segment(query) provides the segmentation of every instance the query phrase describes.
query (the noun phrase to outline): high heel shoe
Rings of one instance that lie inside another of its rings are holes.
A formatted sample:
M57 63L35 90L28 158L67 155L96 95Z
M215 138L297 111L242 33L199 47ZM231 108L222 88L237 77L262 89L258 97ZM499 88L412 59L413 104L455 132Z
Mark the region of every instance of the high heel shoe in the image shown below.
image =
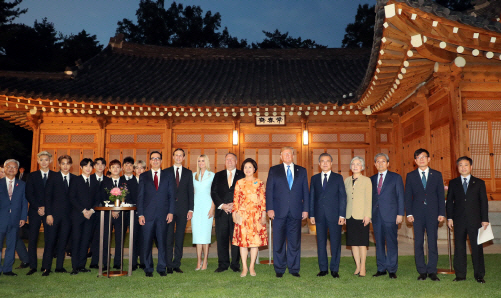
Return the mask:
M200 267L196 268L195 267L195 271L197 271L201 270L201 269L203 265L203 261L200 265ZM204 270L203 268L202 270Z
M207 269L208 263L206 263L206 268L205 269L203 268L203 264L202 262L201 269L201 270L205 270Z

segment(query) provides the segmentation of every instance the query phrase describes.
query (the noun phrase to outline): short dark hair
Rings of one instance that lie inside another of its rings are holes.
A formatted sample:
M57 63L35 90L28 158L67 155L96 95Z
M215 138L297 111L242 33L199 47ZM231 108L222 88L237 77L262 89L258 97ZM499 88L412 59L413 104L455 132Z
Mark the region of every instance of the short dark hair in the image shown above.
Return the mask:
M71 156L67 155L62 155L58 157L58 164L61 164L63 159L67 159L70 164L72 164L72 160Z
M109 163L109 167L111 168L111 166L118 164L120 168L121 166L121 162L119 160L115 159L113 160Z
M175 149L172 153L172 155L174 155L176 151L181 151L183 154L183 158L185 156L185 152L182 148L179 148Z
M151 152L150 153L150 158L151 160L151 156L156 153L157 154L161 155L160 156L160 159L162 159L162 154L158 151L153 151Z
M134 165L134 161L135 162L133 158L129 156L127 158L126 156L123 160L123 165L127 164L125 163L129 163L133 165Z
M92 159L88 158L83 158L85 159L82 159L80 163L80 167L82 167L87 166L90 162L91 167L95 166L94 165L94 161L93 163Z
M459 157L456 162L457 167L458 166L460 161L461 161L465 160L469 162L470 166L471 166L473 162L471 158L467 156L461 156L463 157Z
M414 158L416 159L420 154L425 153L427 154L427 157L430 157L430 155L428 151L426 149L420 148L421 149L417 149L414 153Z
M244 171L244 168L245 164L250 163L252 164L255 170L254 173L256 172L258 168L257 164L255 160L251 158L248 158L244 160L241 166L241 170Z
M98 161L101 161L102 164L106 166L106 161L103 157L99 157L95 159L93 163L96 164L97 164Z
M319 156L318 160L320 163L320 159L323 157L328 156L330 159L332 163L333 161L333 157L328 153L323 153Z
M107 171L105 176L110 176L111 174L111 172L109 171Z

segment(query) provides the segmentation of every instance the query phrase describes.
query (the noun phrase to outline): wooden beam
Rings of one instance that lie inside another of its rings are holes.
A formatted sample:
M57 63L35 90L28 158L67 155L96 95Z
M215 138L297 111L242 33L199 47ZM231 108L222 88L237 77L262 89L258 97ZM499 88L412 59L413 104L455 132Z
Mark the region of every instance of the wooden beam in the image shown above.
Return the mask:
M439 49L436 48L427 44L423 44L423 45L417 48L416 49L420 55L432 61L444 63L449 63L453 61L456 57L453 53Z

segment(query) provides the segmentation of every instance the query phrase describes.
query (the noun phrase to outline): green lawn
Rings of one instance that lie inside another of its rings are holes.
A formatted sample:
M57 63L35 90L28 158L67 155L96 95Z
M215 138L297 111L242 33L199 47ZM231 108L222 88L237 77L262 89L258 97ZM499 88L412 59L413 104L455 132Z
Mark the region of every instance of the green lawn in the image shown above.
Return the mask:
M316 277L318 271L317 258L301 258L301 278L292 277L289 273L280 279L276 278L272 265L257 265L257 276L241 278L238 273L228 271L221 273L213 273L217 266L217 260L213 258L209 259L209 268L205 271L194 271L197 259L184 259L182 267L184 274L176 274L161 277L155 272L153 278L145 278L143 271L135 271L132 277L97 278L97 270L72 276L68 274L52 274L48 277L42 277L40 272L33 276L26 276L27 269L13 270L20 275L16 277L0 276L0 297L147 297L299 297L455 297L501 297L501 284L499 280L501 273L501 255L486 255L486 284L479 284L474 281L470 258L468 258L468 281L453 284L454 275L440 276L442 282L418 281L413 256L404 256L399 258L398 280L390 280L387 276L373 278L369 275L376 272L375 257L368 257L368 276L361 278L352 275L355 268L352 258L346 257L341 259L340 279L333 279L330 275L323 277ZM439 256L439 267L446 267L447 256ZM70 262L68 259L65 264L65 269L70 269ZM16 260L15 267L20 263Z

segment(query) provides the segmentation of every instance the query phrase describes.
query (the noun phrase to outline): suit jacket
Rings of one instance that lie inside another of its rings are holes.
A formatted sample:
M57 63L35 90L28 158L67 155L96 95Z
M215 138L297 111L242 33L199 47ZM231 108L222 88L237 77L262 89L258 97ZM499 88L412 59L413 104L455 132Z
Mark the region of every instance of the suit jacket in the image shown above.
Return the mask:
M146 221L153 221L157 219L165 220L168 214L175 214L175 189L176 185L172 181L173 172L162 170L160 172L160 181L158 191L155 187L151 169L141 174L138 187L138 199L137 204L138 216L144 216Z
M42 175L40 170L37 171L33 172L29 175L29 179L26 183L26 197L29 203L29 209L33 210L37 212L39 207L45 207L45 187L43 181ZM53 176L56 172L49 170L47 181Z
M138 186L139 185L135 175L131 178L133 179L125 180L129 193L127 196L125 201L128 203L135 204L136 206L137 202ZM125 178L125 176L121 176L123 177L124 180Z
M446 206L448 219L453 219L455 225L457 223L471 227L480 228L482 222L489 222L488 215L488 199L487 199L485 182L478 178L471 176L470 179L466 194L465 195L462 183L462 177L460 176L450 181L448 191Z
M363 220L364 217L372 218L372 184L370 178L363 175L360 175L355 183L353 187L352 176L347 177L344 182L347 195L347 200L346 217L347 219L352 217L358 220Z
M346 217L346 210L347 198L344 184L342 176L336 173L331 172L324 191L322 186L323 174L322 172L313 176L312 176L310 185L309 208L309 218L319 216L316 220L321 220L323 214L328 221L333 221L337 222L340 216L342 217Z
M25 171L22 176L21 175L21 174L19 171L17 175L16 173L16 179L18 179L24 182L27 182L29 174L27 174L29 173ZM19 177L21 176L21 178Z
M98 181L96 180L95 176L90 175L90 188L85 182L85 178L81 175L76 177L70 181L69 196L72 207L72 219L84 219L82 211L85 209L89 210L99 205L99 199L98 195L99 187Z
M426 215L426 212L432 212L430 215L435 218L439 216L445 216L445 196L443 180L441 172L434 170L430 168L426 185L426 189L424 189L419 171L419 168L407 174L405 189L405 203L407 216L412 215L419 218L424 219ZM424 203L426 200L426 206ZM426 208L428 206L431 208Z
M63 176L61 172L57 172L50 176L47 182L45 189L45 215L51 215L55 218L70 217L71 205L69 195L69 190L70 186L64 182ZM77 177L76 175L69 173L69 183L71 184Z
M181 173L179 187L176 186L175 203L175 209L176 215L181 216L186 216L189 210L194 211L194 194L193 179L193 175L192 171L188 169L183 167ZM174 167L173 166L164 170L173 172L173 182L175 186L176 183Z
M270 168L266 186L266 195L267 211L274 210L276 218L286 218L289 212L290 211L293 218L300 219L302 218L302 212L309 212L309 194L307 176L307 172L305 168L294 164L293 186L290 190L283 162L282 164L276 165Z
M26 221L27 219L28 202L27 202L25 194L25 183L19 179L15 179L13 192L12 199L9 199L8 189L5 177L0 180L0 231L5 232L8 226L13 227L19 227L19 221L22 220Z
M100 206L104 206L105 205L104 201L108 201L109 199L109 195L106 189L110 192L113 187L114 189L113 179L108 177L103 177L106 179L103 179L99 188L98 195L98 201ZM123 177L119 177L118 186L119 187L123 187L127 185L125 177L121 176Z
M233 203L235 185L238 180L245 178L245 174L241 171L237 169L236 170L231 187L228 187L228 178L227 171L226 169L216 173L212 182L211 189L211 197L214 203L216 210L215 217L219 217L226 213L222 210L217 208L222 204Z
M387 171L380 194L378 195L377 187L379 182L380 174L378 173L371 177L372 187L372 214L374 215L378 209L384 222L395 222L397 214L398 215L404 216L405 209L404 188L402 177L398 174L393 172Z

